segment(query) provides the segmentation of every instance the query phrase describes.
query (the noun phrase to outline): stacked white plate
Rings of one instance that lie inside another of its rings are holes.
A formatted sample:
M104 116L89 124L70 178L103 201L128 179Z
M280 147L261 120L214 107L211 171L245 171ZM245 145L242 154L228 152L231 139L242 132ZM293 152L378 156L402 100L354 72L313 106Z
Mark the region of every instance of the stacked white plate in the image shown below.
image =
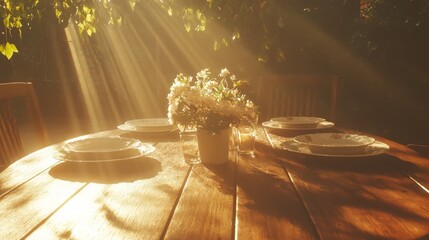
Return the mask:
M96 138L88 138L70 141L65 143L60 151L55 156L57 159L65 161L84 162L107 161L114 161L132 159L140 157L150 153L154 151L156 148L149 144L143 143L137 139L120 137L100 137Z
M333 127L334 123L326 121L325 119L316 117L296 116L290 116L286 117L279 117L273 118L269 121L262 123L263 126L272 129L298 130L304 130L321 129Z
M316 134L311 134L301 135L294 138L294 140L298 143L308 147L311 151L315 153L330 154L358 154L364 152L365 147L375 142L375 139L370 137L355 134L335 133L320 133Z
M338 156L345 157L368 156L376 155L384 153L389 149L388 145L374 140L374 138L362 135L341 133L318 133L314 134L310 134L300 135L283 143L283 147L290 151L319 156Z
M123 124L117 127L119 129L127 131L144 132L168 132L172 131L176 129L175 125L171 124L167 118L147 118L143 119L136 119L127 121Z

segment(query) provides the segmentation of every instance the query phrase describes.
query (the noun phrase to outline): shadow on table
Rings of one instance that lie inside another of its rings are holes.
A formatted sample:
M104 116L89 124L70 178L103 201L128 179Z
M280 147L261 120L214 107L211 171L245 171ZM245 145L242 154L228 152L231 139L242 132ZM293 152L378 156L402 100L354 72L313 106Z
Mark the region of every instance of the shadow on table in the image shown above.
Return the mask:
M151 178L155 176L162 170L161 164L158 160L151 158L143 157L136 159L111 162L95 163L83 163L63 162L51 168L49 173L52 177L68 181L79 182L89 182L109 184L123 182L132 182L138 180Z
M212 182L208 183L212 185L215 183L218 190L225 194L229 195L234 194L235 188L235 173L236 169L234 161L228 160L226 163L218 165L210 164L205 164L203 163L198 166L194 166L193 172L194 170L195 172L197 167L203 167L207 169L211 172L214 174L210 176L214 182ZM200 182L205 182L201 178ZM207 186L210 187L214 187L212 186Z
M138 139L144 142L162 142L179 141L179 135L178 131L175 131L171 132L159 132L161 133L156 132L152 133L134 132L127 132L120 135L120 136L125 137Z
M415 239L416 240L425 240L429 239L429 233L427 234L426 234L422 236Z
M416 172L418 168L415 164L404 160L392 155L382 154L382 155L367 157L355 157L357 158L350 157L344 158L340 157L336 158L330 157L318 157L308 156L297 158L294 161L304 165L305 166L314 169L332 170L336 171L347 172L378 173L401 173L412 174Z
M403 229L411 227L417 222L423 223L427 221L427 216L420 214L424 207L407 208L406 200L415 198L417 202L427 198L427 193L423 191L406 176L418 172L419 168L415 164L389 154L383 154L378 156L354 158L338 158L302 156L290 155L282 159L286 169L294 180L296 188L313 213L320 214L319 209L323 207L334 209L325 213L324 217L334 222L344 222L344 216L341 211L336 211L343 208L354 209L356 217L371 212L370 216L375 219L374 224L382 224L383 219L401 219L399 227ZM374 239L383 238L364 231L356 224L351 221L342 228L337 229L337 232L351 239L355 238ZM392 221L391 225L387 225L384 229L383 239L390 239L389 229L396 224Z
M317 233L307 215L304 207L297 197L294 189L282 167L278 165L264 154L259 151L256 158L245 156L241 156L237 163L228 160L227 164L217 166L209 165L204 166L220 178L219 183L220 191L227 194L233 194L237 185L238 210L238 219L243 229L251 227L251 225L245 225L247 221L240 222L242 219L251 218L255 221L263 225L269 222L277 223L269 227L274 232L287 232L296 227L302 231L304 235L311 236L317 236ZM288 225L290 222L293 226Z

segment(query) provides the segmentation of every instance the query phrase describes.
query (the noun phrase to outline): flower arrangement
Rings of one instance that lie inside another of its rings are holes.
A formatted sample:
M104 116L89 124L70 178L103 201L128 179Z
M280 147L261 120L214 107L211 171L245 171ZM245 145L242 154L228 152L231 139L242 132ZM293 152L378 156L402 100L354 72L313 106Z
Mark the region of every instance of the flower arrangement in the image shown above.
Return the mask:
M227 128L234 124L238 124L242 117L254 118L257 114L255 105L240 91L247 83L242 80L238 80L224 67L218 76L213 76L209 69L204 69L198 72L195 79L191 76L186 76L181 73L175 78L168 95L169 106L168 107L168 118L173 123L184 126L194 126L214 132Z

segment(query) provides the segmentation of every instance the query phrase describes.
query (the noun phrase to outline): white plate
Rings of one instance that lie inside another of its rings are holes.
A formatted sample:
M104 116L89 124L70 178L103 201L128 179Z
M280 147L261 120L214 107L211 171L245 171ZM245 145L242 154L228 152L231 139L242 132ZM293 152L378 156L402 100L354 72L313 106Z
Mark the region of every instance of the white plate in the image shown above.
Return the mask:
M83 158L79 158L79 155L70 155L70 153L63 150L57 151L59 152L54 153L53 157L58 160L62 161L73 162L87 163L96 162L112 162L117 161L130 160L142 157L148 154L153 152L156 148L153 145L145 143L141 143L138 147L129 152L129 155L122 157L116 156L118 157L110 156L108 157L101 155L101 158L86 158L86 156Z
M280 144L280 148L288 151L298 153L315 156L334 157L365 157L374 156L378 155L383 154L389 150L390 148L388 145L382 142L376 141L373 143L369 145L365 146L363 152L356 154L336 154L332 153L330 154L316 153L312 152L310 148L308 146L298 143L292 139L290 139Z
M152 131L150 132L159 131L165 131L172 130L175 126L171 124L167 118L147 118L145 119L137 119L126 121L125 124L137 130L142 131Z
M293 139L299 143L308 147L313 153L330 154L359 154L363 152L365 147L375 142L375 139L370 137L355 134L339 133L317 133L313 134L307 134L298 136Z
M123 124L116 127L119 129L125 131L137 132L146 133L161 133L172 132L177 130L177 127L173 126L173 128L155 129L139 129L131 125Z
M308 134L297 136L293 139L299 143L306 144L311 146L332 147L357 147L372 144L375 140L374 138L356 134L338 133L316 133L312 134Z
M116 137L98 137L96 138L87 138L65 142L63 146L63 150L70 153L110 153L127 151L138 147L141 145L141 141L132 138Z
M262 125L267 128L273 129L288 130L310 130L332 128L335 124L331 122L325 121L319 123L314 127L310 128L306 127L302 128L294 128L284 127L277 123L278 122L269 121L265 121L267 122L263 122Z
M325 119L316 117L296 116L288 116L284 117L280 117L272 118L271 121L276 123L283 127L284 128L315 128L318 124L319 123L325 121Z

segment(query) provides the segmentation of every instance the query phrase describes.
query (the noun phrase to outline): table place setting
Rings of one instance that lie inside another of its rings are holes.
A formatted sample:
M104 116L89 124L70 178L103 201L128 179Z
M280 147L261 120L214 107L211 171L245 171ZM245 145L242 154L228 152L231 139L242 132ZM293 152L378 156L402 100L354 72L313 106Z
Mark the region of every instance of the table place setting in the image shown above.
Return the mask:
M122 124L116 127L118 128L118 129L126 131L145 133L167 133L171 132L176 131L178 130L176 126L170 123L170 121L166 118L144 118L142 119L137 119L129 120Z
M277 130L299 130L297 131L306 130L315 130L332 128L335 124L326 120L322 118L317 117L295 116L289 116L285 117L276 117L262 123L262 126L268 129Z
M59 151L54 154L54 158L62 161L87 163L92 162L108 162L134 159L142 157L156 150L155 147L152 145L133 138L117 137L94 137L92 138L86 138L68 141L64 143Z
M341 127L319 116L300 116L284 113L266 118L268 114L258 108L246 94L247 83L223 68L218 74L204 68L193 76L178 74L169 89L167 116L121 120L114 129L82 135L33 152L19 159L0 172L0 214L0 223L6 230L0 232L0 239L56 239L60 237L78 239L192 239L196 236L201 239L366 239L371 238L394 239L426 239L429 235L429 203L427 199L429 160L406 146L384 137ZM217 224L198 224L211 222Z
M281 143L279 147L282 149L292 152L303 154L316 156L337 157L365 157L383 154L389 150L389 146L383 142L377 141L373 138L364 135L341 133L316 133L314 134L306 134L297 136L293 138L289 138Z

